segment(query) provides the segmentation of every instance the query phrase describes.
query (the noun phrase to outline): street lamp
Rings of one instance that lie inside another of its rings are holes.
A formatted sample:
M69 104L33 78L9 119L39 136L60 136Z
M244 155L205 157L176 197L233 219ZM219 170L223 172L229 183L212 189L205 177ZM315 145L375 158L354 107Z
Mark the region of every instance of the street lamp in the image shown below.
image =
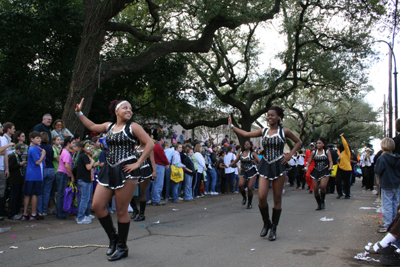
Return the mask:
M394 65L394 83L395 87L394 91L395 103L395 118L397 121L398 115L398 107L397 102L398 104L397 97L397 73L398 75L397 69L396 58L393 49L392 45L388 42L384 40L378 40L374 42L381 42L386 43L389 47L392 57L393 55ZM392 125L393 121L392 116L393 111L392 110L392 100L391 83L389 86L389 93L388 97L389 101L388 100L389 108L389 137L392 137ZM390 59L391 61L391 56Z

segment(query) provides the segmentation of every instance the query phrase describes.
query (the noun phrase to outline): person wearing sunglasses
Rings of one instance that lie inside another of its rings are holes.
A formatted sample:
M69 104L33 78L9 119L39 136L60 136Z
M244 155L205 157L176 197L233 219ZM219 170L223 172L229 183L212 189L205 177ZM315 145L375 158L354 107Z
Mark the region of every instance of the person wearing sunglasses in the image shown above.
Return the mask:
M54 121L53 125L53 129L51 133L52 138L54 138L54 136L60 136L61 140L61 144L65 143L64 142L64 138L68 136L71 136L72 139L74 136L65 126L62 120L60 119L58 119Z

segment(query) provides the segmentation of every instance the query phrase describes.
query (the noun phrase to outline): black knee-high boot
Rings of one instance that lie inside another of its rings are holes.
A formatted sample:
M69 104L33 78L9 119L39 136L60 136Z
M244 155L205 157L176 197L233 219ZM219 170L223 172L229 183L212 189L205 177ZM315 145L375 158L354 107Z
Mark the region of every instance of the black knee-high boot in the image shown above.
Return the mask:
M141 221L145 220L145 214L144 216L146 205L146 201L140 201L140 212L139 216L133 221Z
M246 193L244 189L242 192L241 190L242 198L243 196L242 205L246 205Z
M139 211L138 211L135 199L135 197L132 197L130 204L133 210L133 212L131 218L132 220L136 218L136 217L139 213Z
M107 260L112 261L116 261L128 256L128 252L129 250L126 244L127 238L129 231L130 222L126 223L124 223L118 222L118 240L117 247L115 251L112 256Z
M252 202L253 196L248 196L248 204L246 208L247 209L251 209L252 207Z
M272 217L272 225L268 239L270 240L268 241L274 241L276 239L276 235L277 225L278 225L281 213L282 210L278 210L273 208Z
M326 193L321 193L321 208L324 209L325 209L325 197Z
M269 216L268 203L267 206L265 208L261 208L259 205L259 208L264 224L263 228L260 234L261 237L265 237L268 233L268 232L271 227L271 222Z
M321 204L321 199L320 195L316 196L315 197L315 198L317 202L318 206L316 210L321 210L322 209Z
M107 234L109 238L109 247L106 253L106 255L110 256L111 255L115 252L117 244L118 238L118 236L115 228L113 224L112 218L110 214L107 215L107 216L98 219L100 223L104 229Z

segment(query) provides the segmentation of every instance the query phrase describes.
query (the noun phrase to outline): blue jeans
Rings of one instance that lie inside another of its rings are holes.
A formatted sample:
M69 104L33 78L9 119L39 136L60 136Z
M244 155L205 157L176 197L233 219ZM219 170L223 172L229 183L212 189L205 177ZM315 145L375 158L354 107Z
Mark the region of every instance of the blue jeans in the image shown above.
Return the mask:
M91 201L91 194L93 186L93 183L91 182L88 183L81 180L78 180L78 182L77 186L80 190L78 211L78 221L79 221L83 220L85 216L89 216L90 215Z
M161 199L161 194L163 189L164 183L164 177L166 168L165 166L156 164L156 168L157 178L153 181L152 196L152 202L154 203L158 203Z
M206 189L210 189L211 192L216 192L217 175L215 168L213 168L208 170L207 171L207 178L210 184L211 188L206 187L208 188Z
M207 194L211 191L209 189L210 187L210 175L208 170L207 169L204 183L204 190L205 194Z
M45 168L43 172L42 192L42 195L39 195L38 198L37 211L38 213L42 213L46 212L47 214L47 209L49 202L52 188L55 178L54 168Z
M382 211L384 227L388 227L393 221L395 218L397 214L397 207L400 201L400 190L399 188L391 189L386 189L382 188L381 190L382 206Z
M238 174L235 174L234 181L236 181L236 183L235 187L233 191L234 191L238 192L239 190L238 186L240 177L239 176Z
M180 194L179 189L179 185L182 183L180 182L177 183L171 180L172 188L172 202L176 202L177 201Z
M68 217L68 213L66 213L63 209L65 190L68 185L69 178L66 173L61 172L57 172L56 176L57 186L57 201L56 205L57 211L57 219L65 219Z
M190 175L185 173L184 178L185 183L184 190L184 200L192 200L193 198L192 186L193 176Z
M169 199L170 196L171 198L171 190L172 186L173 186L170 177L171 179L171 168L169 168L165 170L165 199Z

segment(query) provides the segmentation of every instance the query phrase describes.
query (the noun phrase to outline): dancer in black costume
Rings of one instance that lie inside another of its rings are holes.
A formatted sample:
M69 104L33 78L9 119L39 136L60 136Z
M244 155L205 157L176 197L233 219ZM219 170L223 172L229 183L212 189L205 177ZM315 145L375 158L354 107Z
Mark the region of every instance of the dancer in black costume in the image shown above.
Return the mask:
M156 168L153 150L148 158L142 163L140 167L141 177L138 181L139 186L140 208L140 212L137 208L135 200L135 197L133 197L130 203L133 210L132 214L131 219L137 222L145 220L146 196L146 191L150 181L149 177L155 179L157 178ZM136 157L139 158L142 154L146 146L141 145L136 148Z
M253 145L250 141L246 141L244 145L244 152L237 151L239 152L236 158L228 167L234 166L240 159L241 165L241 169L239 184L239 190L243 197L242 205L246 205L247 200L247 205L246 209L252 209L253 189L254 185L258 172L257 168L255 164L260 161L260 159L257 154L253 150ZM246 200L246 196L245 186L247 180L248 182L248 196Z
M325 144L326 142L324 138L319 138L316 145L317 149L311 152L310 158L307 164L306 170L310 165L313 159L315 163L315 166L310 175L312 179L314 192L314 196L317 202L318 206L316 210L320 210L325 209L325 200L326 190L329 179L333 165L332 159L330 151L325 149ZM319 188L321 192L319 194Z
M281 210L282 193L286 175L286 168L285 166L293 155L300 147L302 143L300 139L293 134L290 130L281 126L281 123L284 116L282 108L277 106L269 108L267 115L268 124L270 128L263 129L253 132L247 132L232 125L232 119L229 115L228 125L237 133L246 138L257 137L262 136L263 156L258 166L258 171L260 175L258 195L259 199L259 208L263 219L264 225L260 235L262 237L266 236L271 228L268 239L273 242L276 238L276 232L282 209ZM269 217L267 198L271 179L273 184L273 194L274 206L272 214L272 224ZM283 152L286 141L286 136L295 142L293 149L285 156Z
M136 187L139 178L141 178L140 170L140 166L150 154L155 145L152 140L139 124L130 122L132 115L132 107L128 101L112 101L109 108L111 113L111 122L107 122L102 124L95 124L82 114L81 110L84 99L82 99L80 103L76 105L75 112L84 125L91 131L99 133L107 133L106 140L108 147L108 151L105 164L103 166L98 176L98 182L100 186L97 186L93 198L92 207L110 240L110 244L106 254L109 256L109 261L115 261L128 256L128 248L126 244L130 222L128 211L129 204ZM114 227L112 219L106 207L114 194L117 211L118 225L118 235ZM136 139L139 139L141 143L145 145L145 149L139 159L135 155Z

